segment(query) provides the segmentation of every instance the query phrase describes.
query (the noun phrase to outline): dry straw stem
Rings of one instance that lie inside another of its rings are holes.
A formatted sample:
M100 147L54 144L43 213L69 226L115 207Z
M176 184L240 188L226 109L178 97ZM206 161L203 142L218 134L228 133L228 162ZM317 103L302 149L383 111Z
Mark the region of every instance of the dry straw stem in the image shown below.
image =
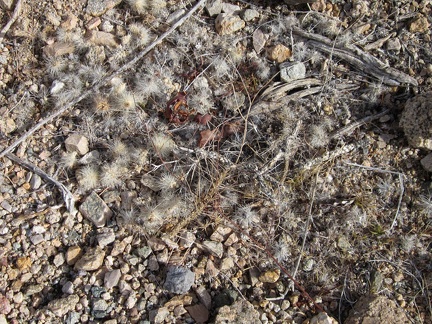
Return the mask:
M391 232L396 225L397 219L397 218L399 214L402 201L405 189L404 184L404 179L403 181L404 174L400 172L391 171L378 168L364 166L355 163L345 162L346 165L352 166L365 169L365 170L383 173L392 174L398 175L400 186L400 192L397 209L391 226L390 230Z
M39 168L31 163L23 160L11 153L7 153L6 157L27 169L43 178L58 187L62 194L66 207L71 215L75 215L77 211L76 212L75 206L75 202L74 198L72 194L63 184L59 182Z
M11 152L20 144L33 134L36 131L44 125L52 121L56 118L87 97L96 93L99 88L113 78L132 68L135 64L166 38L196 12L207 0L201 0L193 7L169 29L143 50L132 59L110 75L108 75L98 81L87 90L64 106L40 121L0 153L0 158Z
M336 47L333 41L321 35L306 32L297 27L293 27L292 32L304 38L309 39L309 43L321 51L344 60L357 69L367 75L372 76L379 80L383 83L390 86L400 86L405 84L407 85L418 86L417 80L409 75L389 66L379 60L370 54L363 51L356 46L352 45L342 49Z
M212 202L216 196L219 192L221 186L227 177L232 168L227 168L221 172L213 183L211 188L209 190L204 196L200 197L196 203L195 209L185 218L174 227L170 232L170 236L173 237L177 236L181 230L185 227L191 222L198 218L203 212L210 202Z
M18 0L17 2L13 13L12 16L8 22L3 28L0 32L0 44L2 43L5 36L5 35L12 25L16 20L18 17L20 13L23 1L22 0Z

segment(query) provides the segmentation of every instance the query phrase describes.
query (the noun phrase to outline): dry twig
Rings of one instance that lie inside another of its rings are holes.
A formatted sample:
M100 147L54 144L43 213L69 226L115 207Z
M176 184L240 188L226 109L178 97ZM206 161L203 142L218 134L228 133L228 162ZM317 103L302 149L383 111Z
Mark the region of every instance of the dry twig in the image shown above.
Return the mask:
M319 50L337 57L345 61L358 70L377 79L383 83L390 86L396 86L407 85L418 86L417 80L409 75L389 66L379 60L370 54L353 45L343 48L337 48L333 41L321 35L306 32L294 26L292 32L304 38L309 39L308 43L315 47Z
M17 2L13 13L12 16L8 22L3 28L0 32L0 44L2 43L5 36L7 32L18 17L21 11L23 0L18 0Z
M7 153L6 157L27 169L43 178L58 187L62 194L66 207L71 215L75 215L77 211L76 212L75 205L75 200L72 194L63 184L59 182L39 168L33 164L27 161L22 160L12 153Z

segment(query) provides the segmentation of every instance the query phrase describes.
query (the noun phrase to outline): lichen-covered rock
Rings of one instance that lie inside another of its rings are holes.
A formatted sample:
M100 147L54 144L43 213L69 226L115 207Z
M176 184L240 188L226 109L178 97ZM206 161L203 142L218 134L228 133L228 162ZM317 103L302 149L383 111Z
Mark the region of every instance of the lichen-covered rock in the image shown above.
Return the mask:
M259 321L260 316L259 311L255 310L252 304L245 300L241 299L228 306L224 306L220 308L215 320L215 324L231 323L235 324L246 323L261 323L260 319Z
M215 21L215 25L217 33L220 35L228 35L232 34L241 29L245 27L245 23L239 16L231 14L223 13L218 15Z
M426 93L422 93L407 101L405 108L401 116L400 125L402 127L410 145L416 148L422 148L432 150L432 102L430 99L432 95L431 91Z
M411 322L402 309L396 305L396 303L384 296L368 295L360 298L351 311L348 318L346 319L345 324L377 323L389 323L398 324L409 323Z
M168 268L168 269L164 285L164 289L165 289L172 293L178 294L182 294L187 293L193 284L195 280L195 273L186 268L178 266L172 266Z
M47 305L48 309L52 311L56 316L61 317L62 317L70 311L74 309L76 305L79 301L79 296L77 295L69 295L68 297L57 299L52 301Z

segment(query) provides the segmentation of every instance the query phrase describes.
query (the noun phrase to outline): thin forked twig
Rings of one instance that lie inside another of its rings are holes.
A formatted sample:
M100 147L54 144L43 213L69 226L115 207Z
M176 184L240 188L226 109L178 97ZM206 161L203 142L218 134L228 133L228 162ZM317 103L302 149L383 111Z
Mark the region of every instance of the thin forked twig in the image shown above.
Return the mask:
M66 207L71 215L75 215L77 211L76 212L75 205L75 201L72 193L61 183L30 162L23 160L11 153L6 154L7 158L29 170L34 173L58 187L62 194Z
M132 67L141 59L166 38L189 18L207 1L205 0L201 0L193 7L169 29L155 40L155 41L139 53L131 60L110 75L104 77L98 81L86 91L76 98L50 115L40 121L0 153L0 158L11 152L19 145L29 137L36 131L44 125L53 120L87 97L95 93L97 89L108 82L109 80L126 71Z
M5 36L7 32L18 17L21 11L23 0L18 0L15 7L14 11L11 18L10 19L0 32L0 44L2 43Z

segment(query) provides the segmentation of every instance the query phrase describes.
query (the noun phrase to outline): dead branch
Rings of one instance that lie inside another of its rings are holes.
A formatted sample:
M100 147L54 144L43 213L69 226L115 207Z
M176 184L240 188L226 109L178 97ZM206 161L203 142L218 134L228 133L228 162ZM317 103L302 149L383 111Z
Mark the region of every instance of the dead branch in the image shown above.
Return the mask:
M130 69L140 60L174 31L196 12L207 0L201 0L193 7L169 29L143 50L134 57L133 59L126 63L116 71L110 75L104 77L79 96L71 101L70 102L40 121L0 153L0 158L11 152L20 144L33 134L36 131L44 125L50 122L84 99L93 94L103 85L105 84L114 77Z
M259 114L268 114L290 103L290 101L295 101L307 96L320 92L323 88L320 86L311 87L310 86L316 85L320 85L321 81L311 78L293 81L292 83L282 83L278 82L266 89L259 99L254 103L250 112L250 116L255 116ZM306 87L310 87L305 89L294 92L290 94L286 94L286 93L298 88L303 88Z
M306 32L297 27L293 27L292 32L303 38L309 39L308 43L325 53L330 54L345 61L358 70L365 74L373 77L385 84L391 86L398 86L405 85L418 86L417 80L409 75L387 65L368 53L353 45L348 46L344 48L338 48L333 41L321 35Z
M0 44L2 43L5 36L7 32L18 17L20 13L23 1L22 0L18 0L15 7L14 11L11 18L10 19L0 32Z
M47 181L55 185L61 191L66 207L71 215L75 215L77 211L76 212L75 205L75 200L72 193L61 183L30 162L23 160L11 153L7 153L5 156L14 162L20 165L34 173L38 175Z

